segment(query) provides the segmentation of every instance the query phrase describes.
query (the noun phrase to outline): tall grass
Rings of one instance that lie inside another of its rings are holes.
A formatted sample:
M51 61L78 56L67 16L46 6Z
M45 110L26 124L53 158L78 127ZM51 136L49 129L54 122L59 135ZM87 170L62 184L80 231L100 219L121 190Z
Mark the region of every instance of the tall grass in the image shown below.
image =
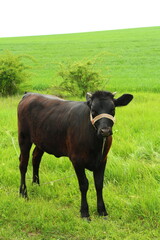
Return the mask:
M0 105L1 138L0 145L1 150L0 155L0 192L1 196L0 209L0 232L1 239L100 239L159 239L160 215L160 197L159 193L160 175L160 165L159 134L160 128L158 118L159 112L155 110L159 102L158 94L149 94L135 93L135 100L126 107L117 109L116 117L117 121L114 127L114 139L112 148L109 155L104 184L104 196L109 214L108 221L99 218L96 212L96 197L93 180L91 172L87 171L87 175L90 183L88 198L92 222L88 223L80 219L79 214L80 197L77 180L72 166L68 158L62 158L58 159L45 153L41 164L40 173L41 186L36 186L31 184L32 178L32 168L30 160L27 175L27 182L29 197L29 201L19 198L18 190L19 186L19 171L18 167L19 163L17 154L18 150L16 118L16 107L20 97L8 98L0 98ZM148 118L145 116L149 116L147 121L143 122Z
M158 78L159 70L158 64L159 58L159 28L148 28L144 29L136 29L124 30L56 36L29 37L0 39L1 46L18 54L30 54L36 58L37 62L33 63L34 70L29 90L42 90L51 85L56 71L55 62L66 61L68 56L73 59L81 59L88 56L89 58L101 54L99 68L110 73L111 79L106 90L118 90L117 97L122 93L130 91L134 94L134 99L128 106L116 109L116 123L114 127L113 144L109 154L104 183L104 197L109 215L108 220L98 217L96 210L96 197L92 173L87 171L89 183L88 199L92 221L89 223L79 218L80 196L77 179L71 163L68 158L58 158L44 153L40 169L40 180L41 186L32 185L32 164L30 158L27 174L27 181L29 201L20 198L18 190L20 180L18 155L19 151L17 137L17 105L22 96L0 98L0 240L30 240L54 239L96 240L138 240L160 240L160 234L160 141L160 126L159 122L160 116L160 107L159 82ZM102 51L105 56L102 60ZM106 65L110 70L105 70Z

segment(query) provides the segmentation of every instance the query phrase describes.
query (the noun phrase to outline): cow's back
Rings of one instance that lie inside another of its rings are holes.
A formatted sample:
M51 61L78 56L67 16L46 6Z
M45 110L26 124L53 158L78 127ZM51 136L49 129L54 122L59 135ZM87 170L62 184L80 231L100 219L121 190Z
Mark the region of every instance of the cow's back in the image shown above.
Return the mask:
M52 154L56 156L67 156L74 155L74 152L80 151L84 144L89 141L90 136L89 131L90 122L89 121L89 109L86 103L84 102L66 101L57 97L45 95L37 94L33 94L29 93L24 96L20 103L18 107L18 114L19 134L30 137L32 143L33 143L41 149L48 153Z

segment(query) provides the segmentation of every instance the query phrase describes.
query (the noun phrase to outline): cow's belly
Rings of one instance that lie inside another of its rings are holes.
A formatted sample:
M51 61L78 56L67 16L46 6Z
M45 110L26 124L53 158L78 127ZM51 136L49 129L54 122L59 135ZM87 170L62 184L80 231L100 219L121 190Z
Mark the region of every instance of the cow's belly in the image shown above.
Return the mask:
M69 155L67 153L66 145L64 141L64 139L63 138L60 142L56 137L54 138L48 135L46 136L48 137L43 136L43 134L38 136L33 136L32 138L32 142L39 148L45 152L49 154L51 154L57 157L65 156Z

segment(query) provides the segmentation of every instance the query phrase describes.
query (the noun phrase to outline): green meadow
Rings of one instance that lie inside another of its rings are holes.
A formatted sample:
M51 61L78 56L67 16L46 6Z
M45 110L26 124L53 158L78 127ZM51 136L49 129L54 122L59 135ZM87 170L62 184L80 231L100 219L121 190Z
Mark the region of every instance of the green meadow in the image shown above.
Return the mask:
M116 109L116 123L114 127L113 144L108 156L108 161L105 173L104 188L104 198L109 215L107 221L96 214L96 197L92 172L86 171L89 182L88 200L90 209L91 223L81 219L79 211L80 203L80 196L77 180L72 165L68 158L58 158L44 153L40 169L40 186L32 185L32 161L28 162L27 183L29 200L27 201L19 197L19 185L20 181L19 166L19 150L17 136L17 106L23 94L10 97L0 97L0 240L66 240L70 239L79 240L160 240L160 234L160 27L129 29L86 33L29 37L7 38L0 38L0 52L8 50L17 55L30 56L23 61L30 66L30 77L23 87L28 91L54 94L54 85L61 81L57 74L60 62L76 61L86 59L95 59L95 68L106 77L106 90L117 92L117 97L124 93L133 93L134 99L128 106Z

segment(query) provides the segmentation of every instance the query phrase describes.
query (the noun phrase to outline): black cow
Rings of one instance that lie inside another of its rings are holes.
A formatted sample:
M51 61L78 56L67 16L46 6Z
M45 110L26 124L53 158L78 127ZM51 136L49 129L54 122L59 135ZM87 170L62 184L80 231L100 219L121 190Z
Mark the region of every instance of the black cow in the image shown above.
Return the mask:
M39 167L42 156L44 152L55 155L57 157L66 156L70 158L76 173L78 180L81 193L81 207L80 211L82 217L89 218L89 212L87 200L88 181L85 174L85 168L93 171L95 185L97 196L97 209L100 216L106 216L107 214L103 199L102 191L103 187L104 172L106 164L107 155L112 143L112 127L114 123L115 107L120 106L125 106L132 100L133 96L129 94L125 94L117 99L114 99L114 94L104 91L97 91L92 94L88 93L86 96L87 101L83 102L73 101L67 101L53 96L30 93L26 93L19 104L18 109L18 132L20 151L20 170L21 176L20 193L22 196L27 198L27 191L25 179L29 157L29 153L32 145L34 142L35 146L33 153L33 182L39 184Z

